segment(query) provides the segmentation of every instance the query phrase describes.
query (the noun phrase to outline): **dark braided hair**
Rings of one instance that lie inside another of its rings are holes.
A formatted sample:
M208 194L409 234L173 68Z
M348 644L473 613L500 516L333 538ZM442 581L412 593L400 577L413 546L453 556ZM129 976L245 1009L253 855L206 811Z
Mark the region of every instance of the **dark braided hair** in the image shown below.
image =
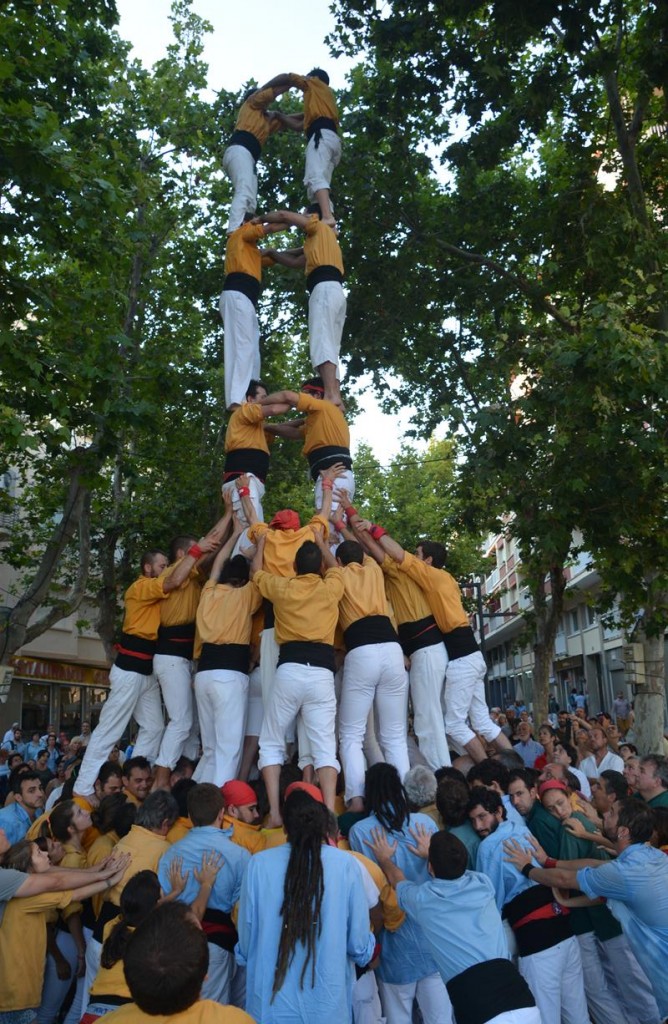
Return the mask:
M284 882L283 901L280 913L283 921L274 978L271 1002L280 990L294 958L298 944L305 945L307 954L300 976L300 988L303 988L307 968L311 963L311 987L315 986L316 943L322 928L321 909L324 892L324 880L321 856L321 847L326 836L328 823L326 808L303 791L290 793L283 810L284 826L291 849Z
M408 821L410 812L408 798L395 766L381 762L374 765L367 770L365 777L365 803L367 811L374 814L387 831L400 831Z
M127 945L134 930L158 904L160 897L160 884L156 873L149 870L143 870L134 875L125 886L120 899L121 916L111 931L103 945L101 956L101 966L106 969L113 967L119 960L123 959Z

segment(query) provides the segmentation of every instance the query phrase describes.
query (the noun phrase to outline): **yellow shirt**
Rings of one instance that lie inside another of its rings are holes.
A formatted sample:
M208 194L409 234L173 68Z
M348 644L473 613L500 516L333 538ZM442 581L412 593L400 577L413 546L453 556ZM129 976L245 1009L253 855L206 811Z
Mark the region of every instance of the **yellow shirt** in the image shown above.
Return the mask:
M380 566L372 559L365 555L363 564L351 563L345 566L343 570L344 593L339 606L339 624L344 631L353 623L367 616L390 616L385 591L383 574Z
M257 243L265 234L263 225L256 225L249 222L242 224L230 234L227 243L225 261L225 274L242 273L253 277L261 282L263 259L262 255L257 247Z
M269 136L280 128L280 121L273 119L269 119L266 115L267 108L274 100L276 96L274 88L258 90L249 97L240 107L236 124L235 130L248 132L254 135L263 146Z
M342 596L344 587L342 569L332 568L327 570L324 578L316 574L308 574L287 579L272 575L262 570L255 575L254 580L261 594L274 603L275 627L276 640L279 645L293 641L305 641L333 645L339 610L339 602Z
M119 842L119 837L113 830L97 837L87 852L87 860L88 866L94 866L101 862L112 853L115 846ZM99 893L91 898L93 911L96 918L98 917L104 900L104 893Z
M196 660L201 656L202 643L246 645L250 643L252 623L252 615L260 608L262 601L260 594L252 581L238 588L230 584L218 584L209 579L203 588L200 602L197 612L197 628L194 653Z
M343 414L339 408L331 402L325 399L319 399L302 392L299 396L296 408L298 412L306 413L306 422L301 429L304 437L303 455L307 456L311 452L322 447L336 446L350 449L350 434L348 425Z
M330 87L318 77L307 77L296 74L290 74L291 84L302 89L304 94L304 129L306 133L311 125L318 118L325 117L335 121L338 128L339 120L335 97Z
M264 428L264 419L262 406L255 402L250 403L244 402L232 413L227 428L225 438L225 451L229 452L241 449L257 449L269 453L269 445L273 440L273 436L267 434Z
M287 844L287 837L285 832L282 827L277 828L266 828L262 829L262 833L264 844L264 849L270 849Z
M173 825L167 834L167 839L168 843L173 844L184 838L192 828L192 821L187 817L179 817Z
M105 902L111 902L120 907L121 895L128 881L142 870L150 870L156 872L161 857L170 848L170 844L166 837L161 836L141 826L133 825L128 834L119 841L113 850L119 854L127 852L131 854L131 861L122 879L105 894Z
M172 1015L150 1015L142 1011L133 1003L126 1004L105 1016L105 1024L154 1024L255 1024L254 1019L244 1011L229 1005L223 1005L210 1000L199 1000L186 1010Z
M258 538L264 534L266 538L263 559L263 569L274 575L284 577L292 577L295 573L294 563L297 552L304 542L314 540L314 527L318 527L323 530L325 540L329 534L328 522L321 516L316 515L311 518L309 523L297 530L284 530L270 529L266 523L257 523L250 527L247 533L249 540L256 544Z
M398 568L404 572L422 588L438 626L445 635L458 627L469 626L469 618L462 604L460 588L454 578L443 569L438 569L422 561L407 551Z
M70 844L63 844L64 856L59 867L74 869L85 869L88 865L87 858L84 851L80 851ZM81 903L77 901L71 901L68 905L62 912L62 917L65 922L72 916L76 914L80 914L83 908Z
M163 592L163 583L162 578L151 578L142 576L129 587L125 594L125 612L123 626L123 632L149 640L156 640L161 620L160 605L169 596Z
M169 592L166 599L160 606L160 625L168 627L194 623L202 587L202 581L198 571L194 566L187 578L176 590ZM165 570L158 579L163 580L171 576L183 559L179 559Z
M72 891L46 893L32 897L11 899L6 903L0 933L0 1012L38 1007L41 999L47 940L46 920L47 912L53 909L65 909L72 899Z
M396 931L404 921L405 915L398 905L395 891L389 883L382 870L377 863L359 852L349 850L350 854L360 861L369 872L379 891L379 899L383 915L383 926L390 931Z
M252 854L259 852L265 849L265 842L261 832L259 826L254 826L233 817L229 815L225 814L223 820L223 828L227 829L232 828L233 830L231 841L247 850Z
M418 584L406 574L401 572L398 565L393 559L386 555L381 567L384 575L386 594L391 604L397 623L401 625L407 622L416 622L433 614L426 597Z
M338 269L343 277L345 272L341 251L336 234L333 228L320 220L317 214L312 214L305 229L306 237L304 242L305 270L306 278L314 270L323 266L332 266Z
M131 999L131 995L124 974L123 958L120 958L111 968L104 968L101 964L90 990L91 996L116 996ZM103 946L115 926L121 920L120 915L104 925L103 934ZM128 932L133 932L135 928L128 928Z

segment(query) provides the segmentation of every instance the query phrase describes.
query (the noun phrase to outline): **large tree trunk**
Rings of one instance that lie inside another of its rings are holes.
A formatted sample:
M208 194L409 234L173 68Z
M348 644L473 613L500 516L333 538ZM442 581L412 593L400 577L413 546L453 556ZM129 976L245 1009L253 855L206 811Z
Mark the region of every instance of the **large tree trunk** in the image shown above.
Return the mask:
M533 602L533 614L535 630L533 646L533 654L534 658L532 684L533 696L533 720L536 727L547 720L549 699L549 683L554 653L555 637L563 609L563 598L566 582L562 565L551 567L549 571L550 589L548 594L543 576L530 584Z
M643 642L644 666L640 667L639 677L634 706L635 717L634 728L636 743L641 754L664 754L663 741L665 702L664 636L647 636L643 634L639 639Z

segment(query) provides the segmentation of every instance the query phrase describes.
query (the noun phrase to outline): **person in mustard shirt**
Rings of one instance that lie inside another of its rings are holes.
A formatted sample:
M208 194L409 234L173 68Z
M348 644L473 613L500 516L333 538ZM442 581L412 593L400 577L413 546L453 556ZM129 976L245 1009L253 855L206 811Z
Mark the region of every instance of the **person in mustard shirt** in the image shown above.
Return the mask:
M286 223L266 224L255 223L251 214L247 214L243 222L228 237L225 256L225 278L219 302L219 311L223 322L224 340L225 401L227 410L231 411L243 402L250 380L260 378L259 324L257 314L263 267L272 265L273 259L258 248L258 241L266 235L286 228Z
M279 230L291 225L301 228L305 233L304 248L280 251L269 249L265 255L280 265L305 271L309 302L308 316L310 357L312 365L324 382L324 398L341 407L339 357L347 305L343 287L344 271L343 259L335 228L324 222L320 205L315 203L305 209L302 214L286 210L274 211L255 218L254 224Z
M318 202L322 208L324 222L331 227L335 226L330 194L332 173L341 160L341 142L338 134L339 118L335 96L329 85L329 77L325 71L316 67L306 76L289 74L290 84L302 90L304 97L304 109L302 115L291 115L276 111L278 122L286 128L304 132L307 139L304 182L309 203Z
M153 788L168 788L172 771L188 745L188 755L196 757L199 750L192 681L195 618L204 580L199 564L195 563L181 584L170 591L166 599L159 604L160 623L153 663L163 702L169 720L163 732L159 750L155 759ZM177 570L188 553L197 543L193 535L182 535L172 541L170 547L170 564L160 578L167 580ZM228 524L223 518L218 525L221 535Z
M195 653L198 663L195 686L203 752L193 777L196 782L213 783L218 786L236 777L241 759L248 698L252 617L262 604L259 592L249 581L249 565L243 555L230 556L244 527L236 519L232 534L214 560L209 579L203 589L197 613L197 633ZM228 508L231 515L231 500Z
M336 703L334 688L334 635L338 618L339 602L343 594L342 569L330 568L321 576L323 564L321 550L314 541L305 541L295 556L295 576L289 579L262 570L265 542L260 535L251 567L251 578L262 595L274 604L276 636L279 646L279 663L265 712L260 739L259 765L266 785L270 809L268 827L278 827L282 822L279 807L280 770L284 759L286 731L301 713L315 768L327 806L333 810L339 765L336 755L335 725Z
M200 997L208 967L209 953L207 939L190 907L178 901L163 903L150 913L130 937L124 952L124 973L133 1002L120 1007L105 1016L105 1024L213 1024L256 1024L244 1010Z
M257 205L257 195L258 187L256 167L263 146L271 134L286 127L276 112L269 111L270 104L293 85L292 75L282 73L260 87L248 90L238 113L235 129L227 145L223 158L223 168L233 185L233 195L230 207L227 230L229 234L241 225L246 214L255 212Z
M328 566L339 565L343 570L344 592L339 605L339 623L342 629L346 649L339 709L339 745L345 780L345 797L348 810L355 812L363 811L365 762L363 748L369 713L375 707L377 737L384 761L394 765L402 781L410 767L407 745L407 678L401 648L390 619L382 571L373 559L366 557L360 544L354 540L346 540L336 548L336 560L323 542L321 548L324 564Z
M361 529L354 516L351 523L352 534L381 568L384 576L386 593L397 622L399 640L406 658L410 659L409 682L415 732L421 753L432 770L452 765L445 730L445 680L448 659L442 636L423 590L385 552L366 529ZM349 496L341 491L340 497L345 506L350 508Z
M269 392L261 380L251 379L248 385L244 402L232 411L225 435L225 460L222 491L224 499L226 494L232 494L232 510L245 527L249 527L235 481L241 476L247 477L245 483L259 519L264 517L262 503L269 466L270 446L274 439L273 432L265 422L268 416L281 414L285 411L284 404L275 408L261 404Z
M117 649L116 660L110 671L110 690L103 706L98 724L91 736L74 788L74 794L87 797L94 793L94 785L101 767L133 716L140 727L133 754L146 756L152 762L158 754L164 726L159 687L153 673L153 661L160 624L160 604L188 578L195 564L202 555L217 548L221 540L219 530L215 527L191 547L170 576L163 575L168 563L166 554L158 549L146 551L141 558L142 575L126 591L123 630Z
M425 540L417 543L415 556L407 552L379 526L374 526L370 532L373 538L407 575L419 584L426 596L437 624L443 635L448 658L445 689L446 715L446 734L463 747L476 763L486 759L486 751L476 732L499 750L512 750L510 742L490 716L486 702L484 684L486 664L470 625L468 615L463 606L460 589L455 579L445 570L446 550L439 542ZM359 520L355 508L348 508L351 521Z
M308 462L311 476L315 484L314 498L316 509L321 509L323 502L323 486L320 473L338 463L339 471L334 480L335 495L332 500L331 518L336 522L341 516L340 492L345 491L351 502L355 496L355 481L350 450L350 432L343 412L339 406L327 399L322 378L311 378L303 383L299 393L291 390L283 390L272 394L261 400L275 415L279 411L287 411L293 407L305 417L300 425L288 422L271 425L268 429L279 436L289 439L303 441L302 453ZM340 527L332 537L332 543L339 543L344 539Z

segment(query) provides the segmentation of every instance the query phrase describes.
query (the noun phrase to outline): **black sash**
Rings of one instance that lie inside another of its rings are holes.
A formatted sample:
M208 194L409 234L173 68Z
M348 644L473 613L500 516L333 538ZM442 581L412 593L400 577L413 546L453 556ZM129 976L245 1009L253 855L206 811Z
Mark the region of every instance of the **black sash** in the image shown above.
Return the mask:
M469 625L456 628L444 634L443 638L448 655L449 661L453 661L479 651L479 647L472 630Z
M341 463L348 469L352 469L352 461L349 449L345 447L332 445L333 446L322 446L310 452L307 457L311 475L313 481L317 481L320 471L329 468L337 463Z
M280 645L278 665L289 663L294 663L327 669L335 673L335 659L333 646L324 643L303 641L290 641Z
M344 639L347 650L350 651L361 646L399 641L388 616L383 615L361 617L344 631Z
M499 958L474 965L452 978L446 985L449 994L457 1024L483 1024L501 1013L536 1006L535 1001L527 984L511 961Z
M419 620L411 621L403 623L398 626L398 635L404 653L408 658L416 651L423 648L436 645L443 642L443 635L437 625L433 616L429 615Z
M222 644L204 643L197 667L197 672L219 669L241 672L247 675L249 671L250 653L250 646L245 644Z
M156 653L179 657L192 661L195 632L195 621L173 626L159 626Z
M306 284L307 290L311 293L318 284L324 281L335 281L342 284L343 280L343 275L337 267L325 264L317 267L309 273L306 279Z
M321 133L324 128L332 131L338 135L337 123L332 119L325 117L318 117L310 124L306 133L307 141L315 136L315 148L318 149L321 138Z
M261 449L252 449L240 448L226 453L224 468L224 482L234 479L245 473L252 474L264 483L268 474L269 462L269 454Z
M227 291L231 290L240 292L246 296L256 308L259 297L261 282L252 275L240 272L233 272L226 275L223 287L223 291Z
M156 650L156 641L143 638L122 632L120 641L116 645L117 654L115 662L116 667L125 671L132 672L148 676L153 673L153 655Z
M250 132L238 129L234 131L227 146L237 145L241 146L249 151L253 157L256 163L261 154L261 144L257 137Z

